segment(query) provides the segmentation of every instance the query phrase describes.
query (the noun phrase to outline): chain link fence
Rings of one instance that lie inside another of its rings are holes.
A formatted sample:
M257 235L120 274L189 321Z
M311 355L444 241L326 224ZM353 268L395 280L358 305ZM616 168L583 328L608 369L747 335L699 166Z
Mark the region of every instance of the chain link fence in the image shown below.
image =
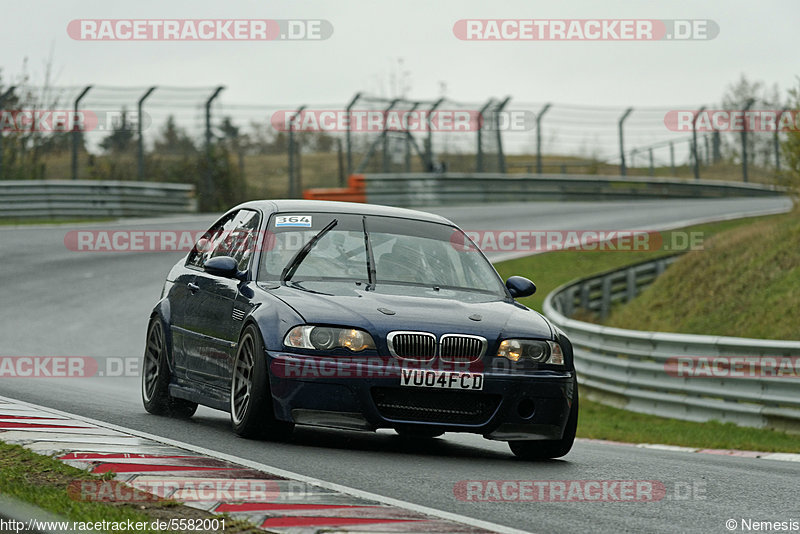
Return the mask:
M785 134L778 129L752 128L714 128L713 116L724 106L618 107L525 102L498 95L476 102L462 102L447 98L416 100L355 93L348 101L319 104L245 104L228 101L224 87L106 87L0 87L0 179L97 179L186 182L197 185L202 208L209 209L247 198L300 197L304 188L342 186L350 174L407 172L552 173L662 176L778 183L786 166L782 145ZM750 100L725 109L787 111L784 104Z

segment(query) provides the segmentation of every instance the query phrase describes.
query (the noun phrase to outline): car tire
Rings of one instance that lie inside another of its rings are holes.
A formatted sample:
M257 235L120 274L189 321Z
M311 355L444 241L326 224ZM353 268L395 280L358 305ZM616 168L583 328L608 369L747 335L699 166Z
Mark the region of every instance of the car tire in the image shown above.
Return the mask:
M230 410L232 429L237 435L247 438L257 438L262 437L274 440L284 440L289 438L295 424L275 419L271 393L269 387L269 379L263 342L257 328L251 324L244 329L240 339L232 371L230 394Z
M522 459L529 460L537 460L558 458L566 455L572 448L576 434L579 409L579 398L578 394L577 381L575 381L574 388L574 397L565 429L562 438L557 440L521 440L509 441L509 446L514 455Z
M422 426L411 426L407 427L399 427L395 428L395 432L402 438L417 440L423 440L436 438L443 435L444 431L429 428Z
M167 355L169 350L167 344L162 323L158 317L153 317L148 327L146 344L142 370L142 399L145 410L151 414L169 416L181 418L190 418L195 412L197 408L197 403L172 397L169 393L170 374Z

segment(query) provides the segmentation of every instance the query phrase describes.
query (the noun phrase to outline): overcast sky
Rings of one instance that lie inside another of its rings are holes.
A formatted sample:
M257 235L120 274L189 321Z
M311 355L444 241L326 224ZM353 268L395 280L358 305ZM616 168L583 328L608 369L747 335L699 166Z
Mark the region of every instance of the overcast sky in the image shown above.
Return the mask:
M718 101L725 87L743 73L749 78L779 84L782 90L797 84L800 8L798 0L773 1L697 0L604 0L475 2L471 1L242 1L197 0L180 2L141 0L134 2L34 0L4 3L2 42L3 83L17 75L26 56L35 81L41 80L45 60L52 55L57 85L127 85L226 86L225 102L290 104L346 102L357 89L376 92L385 87L397 58L403 58L414 99L438 98L444 81L448 96L459 101L479 101L489 96L513 95L516 101L586 104L660 106ZM711 19L719 25L720 33L714 40L679 42L464 42L454 37L453 24L463 18L565 19L588 18ZM325 41L281 42L105 42L72 40L66 32L70 19L102 19L213 18L326 19L334 26L333 36Z

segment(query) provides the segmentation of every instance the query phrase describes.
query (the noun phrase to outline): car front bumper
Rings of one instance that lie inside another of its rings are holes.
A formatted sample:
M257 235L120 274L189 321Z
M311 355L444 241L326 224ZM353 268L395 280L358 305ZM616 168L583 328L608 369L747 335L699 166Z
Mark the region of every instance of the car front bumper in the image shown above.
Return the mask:
M574 373L570 371L504 372L483 372L483 389L478 391L407 386L401 386L399 374L379 367L354 366L353 361L338 362L330 358L316 358L288 353L267 351L267 357L270 368L270 385L277 418L301 424L360 430L417 426L425 426L448 432L468 432L482 435L487 438L506 441L515 440L558 439L562 436L569 414L575 386Z

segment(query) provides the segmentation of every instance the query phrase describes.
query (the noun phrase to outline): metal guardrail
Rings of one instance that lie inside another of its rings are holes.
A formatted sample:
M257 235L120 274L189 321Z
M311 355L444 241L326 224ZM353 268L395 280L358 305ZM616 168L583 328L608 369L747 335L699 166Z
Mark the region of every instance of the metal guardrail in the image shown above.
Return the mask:
M366 200L370 203L408 207L463 204L482 202L501 202L543 200L608 200L660 198L705 198L771 196L785 194L785 190L779 186L705 180L684 180L676 178L629 177L595 175L460 173L386 173L388 174L366 174Z
M578 310L590 310L603 316L614 302L627 302L654 280L678 256L672 256L646 262L570 282L549 294L544 303L544 314L556 325L567 333L574 346L575 362L580 383L591 398L602 403L638 412L698 422L716 420L754 427L796 431L800 430L800 374L795 367L793 376L775 376L776 362L793 357L793 366L800 362L800 342L626 330L584 322L569 317ZM717 358L715 365L700 374L680 372L680 361L695 357ZM735 357L747 358L746 376L736 376Z
M197 212L197 205L194 186L187 184L81 180L16 180L12 181L0 181L0 219L22 219L97 218L143 216Z

